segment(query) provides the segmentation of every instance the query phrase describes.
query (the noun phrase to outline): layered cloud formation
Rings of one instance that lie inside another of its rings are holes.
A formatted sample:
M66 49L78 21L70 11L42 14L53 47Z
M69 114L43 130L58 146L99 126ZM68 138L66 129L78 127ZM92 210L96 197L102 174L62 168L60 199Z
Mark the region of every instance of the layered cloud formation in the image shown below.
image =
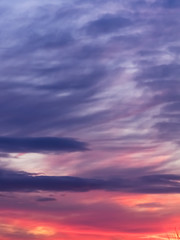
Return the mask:
M0 212L0 238L7 240L26 239L70 240L83 239L92 240L101 239L106 240L154 238L163 239L166 232L178 226L179 220L179 207L180 175L179 169L180 119L180 65L179 20L180 0L106 0L86 1L78 0L60 1L54 0L34 1L10 0L0 2L0 26L1 30L0 41L0 90Z
M47 191L57 191L61 192L64 191L79 192L83 192L95 190L116 191L122 192L143 193L153 193L151 194L160 193L158 194L167 193L180 193L180 175L167 174L155 175L150 175L133 178L129 179L125 178L117 178L104 180L102 179L94 179L82 178L67 176L34 176L24 172L15 172L1 169L0 174L0 178L1 182L0 191L10 192L11 191L16 192ZM39 198L38 201L49 201L54 200L54 198Z

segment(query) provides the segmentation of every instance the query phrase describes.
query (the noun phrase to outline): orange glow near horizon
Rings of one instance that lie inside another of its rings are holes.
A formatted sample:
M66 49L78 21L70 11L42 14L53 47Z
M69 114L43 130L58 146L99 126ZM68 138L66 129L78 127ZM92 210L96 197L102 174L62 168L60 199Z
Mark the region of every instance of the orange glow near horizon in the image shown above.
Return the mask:
M84 239L93 240L103 239L107 240L116 239L131 240L132 238L136 240L147 239L156 239L165 240L167 235L172 233L174 229L179 227L180 218L177 210L180 197L175 194L173 199L171 195L133 195L123 194L119 197L117 192L112 194L104 192L94 192L92 193L80 193L80 195L73 193L67 196L68 199L74 199L74 204L78 203L78 198L81 205L79 213L71 207L65 211L60 211L55 214L50 213L48 209L48 203L45 203L46 208L36 211L31 210L31 213L24 210L16 210L0 209L1 213L0 224L1 235L7 240L18 239L18 234L24 235L24 239L31 239L34 237L39 240L47 239L48 240L72 240ZM60 201L66 209L66 201L68 207L69 203L66 200L66 195ZM161 202L162 207L154 207L153 203ZM91 196L93 201L85 201ZM149 206L143 206L143 204L153 204ZM16 219L12 217L16 215ZM6 236L11 235L11 237Z

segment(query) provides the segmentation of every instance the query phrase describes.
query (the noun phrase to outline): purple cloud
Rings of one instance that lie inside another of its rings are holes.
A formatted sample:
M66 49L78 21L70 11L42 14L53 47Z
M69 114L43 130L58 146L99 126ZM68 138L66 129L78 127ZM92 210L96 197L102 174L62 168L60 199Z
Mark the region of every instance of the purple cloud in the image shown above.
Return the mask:
M32 138L34 137L24 138L3 137L0 137L0 151L5 152L13 153L22 152L20 153L27 152L57 152L62 151L69 152L84 151L88 149L86 145L86 143L78 141L74 139L70 138L65 138L45 137L40 137Z

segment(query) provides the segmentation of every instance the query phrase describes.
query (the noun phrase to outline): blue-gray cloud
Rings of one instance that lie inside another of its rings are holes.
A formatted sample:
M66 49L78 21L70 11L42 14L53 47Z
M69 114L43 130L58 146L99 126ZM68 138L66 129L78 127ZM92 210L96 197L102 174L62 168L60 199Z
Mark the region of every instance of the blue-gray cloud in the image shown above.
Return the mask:
M95 36L103 34L107 34L111 33L116 32L121 29L129 26L132 24L131 20L127 18L120 16L120 14L118 15L108 14L106 14L95 20L89 23L88 24L85 29L88 34Z
M37 198L37 201L40 202L49 202L56 201L56 198L48 197L41 197Z
M179 125L180 119L180 110L178 106L180 105L179 82L179 75L180 73L179 68L179 64L174 63L167 65L161 65L151 66L143 69L142 73L138 75L136 80L139 86L149 88L153 92L153 96L150 102L156 106L162 106L159 115L155 117L160 120L154 124L154 128L158 130L159 134L158 135L161 140L166 141L173 141L179 144L180 124Z
M9 170L1 169L0 172L0 178L1 182L0 189L1 192L23 192L46 191L57 191L84 192L96 190L113 191L137 193L161 194L176 193L180 193L180 175L170 174L154 174L136 177L134 178L130 176L107 179L87 178L83 178L68 176L39 176L24 172L17 172Z
M157 6L171 9L175 9L180 7L180 2L177 0L159 0L161 1L156 0L153 4L153 6Z
M2 63L0 71L1 92L0 101L0 136L24 137L39 136L71 136L75 138L81 136L89 141L96 140L96 147L101 146L98 140L102 140L108 131L109 145L102 148L110 150L119 148L119 151L130 149L139 152L145 150L144 145L151 147L152 143L172 141L178 144L179 126L179 116L178 106L180 101L179 86L179 65L178 60L179 39L180 35L177 30L180 24L177 12L179 1L131 1L103 1L71 1L67 3L55 1L51 4L42 4L38 1L28 7L13 8L8 4L3 3L2 9L8 9L2 15L3 20L0 24L2 31L0 38L1 50L0 58ZM134 135L128 133L122 136L123 129L131 129ZM112 141L115 132L118 133L120 141ZM136 139L142 140L137 147ZM146 135L141 132L148 132Z
M60 152L62 151L69 152L84 151L88 149L86 143L70 138L66 138L46 137L40 137L32 138L34 137L24 138L0 137L0 151L4 152L13 153L22 152L20 153L29 152Z

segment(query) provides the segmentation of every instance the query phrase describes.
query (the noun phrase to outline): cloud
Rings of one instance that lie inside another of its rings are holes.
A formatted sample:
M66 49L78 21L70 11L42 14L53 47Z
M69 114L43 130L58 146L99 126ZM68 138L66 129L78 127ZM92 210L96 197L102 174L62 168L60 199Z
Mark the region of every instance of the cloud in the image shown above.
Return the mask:
M159 208L163 207L163 204L162 204L158 202L149 202L147 203L138 204L135 206L142 208Z
M56 198L48 197L40 197L36 200L39 202L47 202L56 201Z
M180 141L179 137L180 131L180 122L179 124L180 116L178 115L173 116L175 117L174 121L171 115L169 115L168 118L172 120L170 121L161 121L154 125L154 126L158 131L158 135L162 140L166 141L170 141L170 140L178 143L179 145Z
M97 19L89 23L88 24L85 28L87 33L94 36L103 34L107 34L116 32L123 28L131 26L132 22L130 20L119 15L108 14L104 14L104 15Z
M180 112L178 107L180 103L179 84L179 77L180 71L179 64L175 63L167 64L153 65L143 69L136 79L138 86L147 88L152 91L152 96L150 100L151 104L155 106L161 106L159 113L156 116L156 122L152 127L157 130L158 134L157 133L158 138L164 141L171 141L179 143L180 126L179 121L180 123Z
M10 156L8 153L0 152L0 158L9 158Z
M180 7L180 2L177 0L162 0L158 1L158 0L154 2L155 3L151 5L154 6L152 5L156 6L160 6L169 9L167 8L171 9L175 9Z
M22 152L20 153L27 152L62 152L60 151L70 152L83 151L87 150L87 144L83 142L81 142L71 138L66 138L46 137L40 137L32 138L34 137L24 138L3 137L0 137L0 151L5 152L11 153L15 153Z
M113 129L113 121L118 129L132 128L137 129L135 125L144 120L144 116L138 114L139 109L143 109L148 99L145 94L140 100L136 101L137 88L132 88L130 79L135 80L135 74L129 72L128 68L135 67L141 74L136 82L143 88L147 86L152 93L164 89L164 94L154 96L154 105L174 97L178 98L178 93L173 91L177 88L178 82L157 78L158 72L164 72L170 75L174 72L174 78L179 75L178 64L157 64L156 60L163 58L163 52L159 46L173 47L178 34L171 27L163 28L172 24L169 17L165 18L163 24L155 8L152 20L152 8L146 8L147 1L97 1L78 2L78 4L64 2L60 4L56 1L51 4L37 2L14 10L7 5L10 13L2 16L4 20L0 23L6 40L0 38L1 45L5 42L11 47L1 50L2 64L0 71L2 93L0 97L0 107L2 116L0 120L0 135L11 136L12 132L14 136L63 136L72 136L76 136L84 134L88 137L93 131L99 134L101 126L105 129ZM105 36L109 35L105 40L93 36ZM165 95L166 87L173 90ZM178 29L178 22L174 16L175 25ZM121 118L126 118L126 123L122 123ZM89 36L84 36L84 31ZM92 36L90 42L88 37ZM172 40L171 46L168 45ZM120 92L115 94L116 90ZM173 88L170 83L174 84Z
M147 175L134 178L129 177L129 176L121 178L122 177L107 179L97 179L83 178L68 176L42 176L32 175L28 173L24 172L18 172L7 170L1 169L0 174L0 182L1 180L0 191L3 192L23 192L46 191L55 191L62 192L60 191L78 192L84 192L96 190L113 191L125 192L130 193L138 193L161 194L180 193L180 175L170 174L161 174Z
M150 152L152 145L169 141L174 142L178 141L179 117L177 111L179 100L179 65L174 56L172 50L177 48L179 36L177 31L179 23L176 13L171 14L166 8L160 9L151 3L156 1L134 1L130 0L124 1L105 1L100 0L96 1L55 2L51 4L42 4L38 1L22 7L12 8L7 4L9 14L2 15L3 19L0 24L3 33L0 38L1 45L5 43L8 48L1 49L2 65L0 71L2 92L0 98L1 117L0 122L0 136L14 136L14 145L2 147L6 153L16 151L28 152L81 151L86 147L80 144L72 149L59 149L51 150L39 143L36 148L29 143L24 143L20 146L18 136L72 136L72 140L79 136L83 136L97 148L113 154L132 152L133 161L135 152L140 154L139 163L143 159L142 155L146 152ZM88 158L82 156L80 165L88 165L96 157L92 156Z
M6 47L1 51L4 61L4 67L0 69L1 81L1 85L4 90L0 98L0 105L2 117L0 120L0 131L2 135L7 135L7 132L16 132L17 136L30 134L39 132L45 135L62 132L63 131L69 132L74 128L81 129L81 124L85 125L89 121L84 119L83 113L85 109L90 109L89 105L94 103L93 99L103 86L108 75L108 71L101 62L94 61L95 55L88 59L84 60L90 51L87 46L86 42L80 39L77 33L79 26L77 21L72 22L72 14L82 18L84 13L81 9L75 11L73 6L66 7L63 2L62 6L50 4L42 6L35 5L28 13L22 10L18 17L13 11L8 16L12 15L13 20L13 24L9 24L10 19L6 19L8 23L13 29L7 27L2 24L1 28L6 29L7 37L7 42L13 42L10 48ZM25 21L19 21L19 17L21 16ZM87 45L92 49L92 44ZM0 43L5 42L1 38Z
M71 229L71 217L73 224L72 229L79 224L79 229L97 229L123 231L130 233L143 232L157 232L171 221L169 215L178 216L178 205L164 198L163 194L180 193L179 175L169 175L164 173L179 171L177 167L180 122L179 105L180 101L179 86L180 67L179 62L179 43L180 35L179 0L81 0L45 1L1 0L0 5L1 20L0 51L1 66L0 71L0 137L0 146L1 168L9 167L30 171L43 172L44 175L37 175L0 169L0 192L15 196L11 199L1 197L1 211L11 212L24 221L23 216L33 215L35 219L39 217L49 220L49 225L53 218L60 224L67 221L68 229ZM13 152L29 152L46 153L40 161L33 159L28 155L23 159L14 157ZM50 192L55 191L58 199L59 192L66 192L65 197L56 202ZM128 213L119 210L121 203L130 209ZM155 202L160 200L165 203L162 208ZM82 240L93 237L81 235ZM71 232L69 239L77 238ZM67 227L60 226L58 232ZM148 201L143 194L149 194ZM22 232L22 239L28 238ZM70 154L62 154L62 152L74 152ZM86 151L90 145L92 151ZM132 192L134 197L129 202ZM118 204L113 208L113 201ZM152 207L158 208L150 212ZM132 208L125 205L132 204ZM159 217L163 223L161 227ZM157 194L154 198L151 194ZM61 235L56 239L62 239ZM140 206L135 205L142 202Z
M173 63L171 64L166 64L150 66L144 69L140 75L138 75L138 80L145 84L148 84L148 82L153 83L158 80L163 82L165 85L161 85L162 89L163 87L165 88L169 86L173 88L175 84L180 73L179 66L180 68L179 64ZM174 81L170 84L169 80L170 80ZM151 85L150 86L151 88Z

